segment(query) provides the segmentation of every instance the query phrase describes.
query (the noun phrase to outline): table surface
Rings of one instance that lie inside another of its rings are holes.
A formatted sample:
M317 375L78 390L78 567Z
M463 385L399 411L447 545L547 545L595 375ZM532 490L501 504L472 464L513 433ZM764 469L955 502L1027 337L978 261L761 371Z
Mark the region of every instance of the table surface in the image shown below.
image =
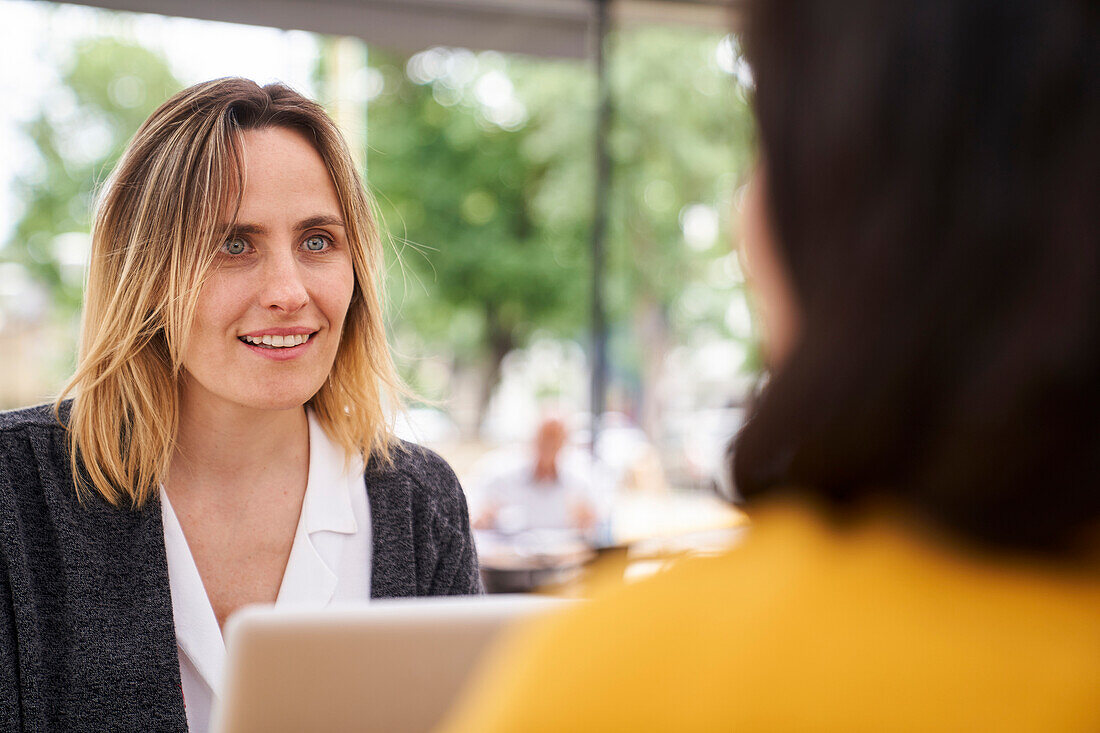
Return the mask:
M716 495L703 492L664 492L660 493L628 493L617 496L613 504L611 534L614 545L627 545L646 540L665 538L739 528L748 524L748 517L741 511Z
M538 589L540 593L561 597L588 598L599 587L610 582L630 581L650 575L681 556L721 553L736 544L749 520L745 514L717 496L699 492L664 492L660 493L627 493L617 496L612 506L610 533L611 545L594 553L586 548L579 536L564 530L530 532L521 537L512 538L489 532L476 532L482 566L492 571L534 571L558 568L564 570L586 564L583 572L563 574L569 579Z

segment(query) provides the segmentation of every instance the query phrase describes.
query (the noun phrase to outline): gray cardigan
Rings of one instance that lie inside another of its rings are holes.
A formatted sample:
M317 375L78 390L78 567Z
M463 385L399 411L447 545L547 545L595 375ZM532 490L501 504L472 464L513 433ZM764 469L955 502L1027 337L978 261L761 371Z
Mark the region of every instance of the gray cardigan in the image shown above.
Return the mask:
M138 511L114 508L97 496L80 503L75 498L65 431L47 406L0 413L0 731L187 731L183 703L160 507L154 500ZM370 463L365 474L373 537L371 597L474 594L480 591L477 562L464 495L453 472L438 455L407 443L390 468Z

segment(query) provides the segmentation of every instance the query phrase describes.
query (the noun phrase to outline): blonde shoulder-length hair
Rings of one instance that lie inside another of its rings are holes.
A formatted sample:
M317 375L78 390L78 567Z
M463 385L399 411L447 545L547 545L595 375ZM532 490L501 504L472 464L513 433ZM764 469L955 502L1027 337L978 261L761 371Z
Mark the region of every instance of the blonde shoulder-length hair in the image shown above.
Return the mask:
M59 397L55 409L70 395L74 397L68 422L72 471L78 495L93 490L115 506L142 507L164 479L176 440L182 358L201 287L232 222L225 222L225 212L237 211L243 186L242 132L280 126L301 132L314 144L331 174L343 211L355 276L355 287L334 365L324 384L308 402L328 435L348 452L389 462L396 443L387 415L398 409L406 392L394 370L381 313L383 252L371 204L339 129L319 105L282 84L260 86L246 79L228 78L198 84L176 94L153 113L136 134L103 189L94 220L78 362L74 376Z

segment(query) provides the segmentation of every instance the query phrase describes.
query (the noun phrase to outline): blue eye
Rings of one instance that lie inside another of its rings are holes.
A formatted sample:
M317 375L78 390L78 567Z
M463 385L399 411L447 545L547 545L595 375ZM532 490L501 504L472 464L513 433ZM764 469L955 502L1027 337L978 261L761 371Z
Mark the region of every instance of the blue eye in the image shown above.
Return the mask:
M231 255L238 255L244 253L249 245L247 243L243 238L235 237L228 240L223 244L222 249L225 252Z
M329 243L325 237L318 235L312 235L306 239L303 243L304 248L309 251L316 252L322 251L328 247Z

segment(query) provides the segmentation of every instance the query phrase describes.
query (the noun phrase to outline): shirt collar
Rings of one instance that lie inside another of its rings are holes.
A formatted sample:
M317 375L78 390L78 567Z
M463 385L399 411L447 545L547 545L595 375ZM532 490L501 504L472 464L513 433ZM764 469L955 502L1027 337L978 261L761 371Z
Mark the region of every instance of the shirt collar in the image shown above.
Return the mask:
M327 436L313 412L307 409L309 428L310 462L301 515L275 605L292 605L322 608L331 601L339 581L338 572L343 544L331 542L332 534L350 536L358 531L351 499L351 492L356 487L361 491L365 490L361 471L362 461L345 461L345 450Z
M220 690L222 682L225 646L222 634L181 526L162 485L159 494L164 532L166 554L177 643L190 659L196 670L212 690Z
M302 512L280 589L278 602L303 603L322 607L330 601L337 583L336 567L339 559L338 551L320 552L308 536L318 532L352 534L358 530L351 501L351 490L364 490L361 460L349 460L346 471L343 448L328 438L312 411L308 410L310 462ZM181 526L162 485L160 495L167 561L177 642L210 688L216 692L221 689L225 656L224 640Z
M309 429L309 467L306 492L303 501L302 524L307 534L325 531L347 534L355 533L358 529L352 506L350 493L355 485L362 487L362 474L356 470L358 461L345 461L345 450L328 437L312 410L307 410Z

